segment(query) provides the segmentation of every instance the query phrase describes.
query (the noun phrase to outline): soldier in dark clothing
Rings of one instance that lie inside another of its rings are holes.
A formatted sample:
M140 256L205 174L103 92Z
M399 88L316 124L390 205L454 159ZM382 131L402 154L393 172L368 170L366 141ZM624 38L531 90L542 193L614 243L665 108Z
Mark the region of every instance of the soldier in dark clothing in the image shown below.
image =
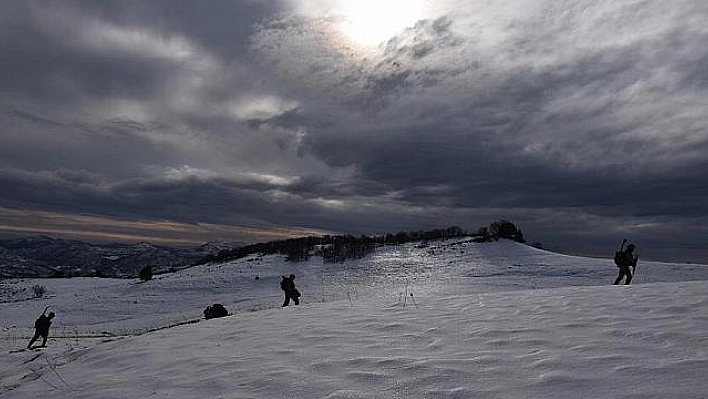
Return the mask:
M284 291L285 298L282 307L288 306L292 298L295 305L299 305L299 298L301 295L299 291L295 287L294 280L296 275L292 274L289 276L282 276L282 280L280 284L281 289Z
M619 268L619 274L615 281L614 280L614 285L618 285L626 275L625 285L629 285L633 277L633 273L636 269L637 262L639 257L632 254L635 247L633 244L629 244L625 250L617 253L614 261ZM630 272L630 266L632 269Z
M45 347L48 338L49 330L52 320L55 316L54 312L50 312L48 315L42 314L35 322L35 334L26 348L31 349L33 343L41 337L44 339L40 347Z

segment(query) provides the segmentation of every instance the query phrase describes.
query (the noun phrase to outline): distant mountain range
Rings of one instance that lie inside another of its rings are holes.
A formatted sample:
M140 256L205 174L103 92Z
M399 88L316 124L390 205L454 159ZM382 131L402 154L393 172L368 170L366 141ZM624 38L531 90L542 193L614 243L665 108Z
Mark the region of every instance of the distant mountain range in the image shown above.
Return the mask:
M154 274L186 267L226 249L233 249L241 244L223 243L209 243L195 247L173 247L153 245L148 243L127 244L117 243L100 244L42 236L24 238L0 239L0 278L27 277L63 277L86 276L119 277L135 277L144 266L151 266Z

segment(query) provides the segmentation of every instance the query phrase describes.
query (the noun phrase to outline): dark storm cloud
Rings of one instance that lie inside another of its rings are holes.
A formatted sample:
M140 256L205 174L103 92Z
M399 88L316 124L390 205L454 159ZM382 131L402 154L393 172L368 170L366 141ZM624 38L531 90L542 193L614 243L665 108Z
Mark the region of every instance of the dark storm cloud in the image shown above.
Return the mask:
M161 138L163 126L139 123L122 117L95 124L87 122L73 122L61 119L50 119L22 111L12 111L5 114L4 123L0 140L0 151L4 164L34 172L39 171L68 170L89 171L108 177L123 178L144 172L145 165L149 165L159 158L163 162L182 163L183 155L178 144Z
M102 51L98 48L86 48L80 41L86 32L80 32L77 26L72 26L70 21L59 21L54 24L44 19L52 15L48 9L37 15L25 9L20 18L3 25L0 43L0 51L7 56L0 67L0 84L6 94L18 96L31 96L33 100L42 102L63 101L79 101L82 96L125 96L143 98L150 95L162 81L161 75L170 71L163 69L162 62L127 52ZM24 3L14 2L18 6Z
M0 34L0 50L5 56L0 67L0 86L24 94L33 93L38 96L97 95L125 96L142 98L154 95L170 74L178 73L182 62L178 54L169 54L170 50L190 51L179 39L186 37L197 46L201 46L227 60L242 56L248 43L251 26L274 6L276 2L220 2L217 7L208 7L191 1L117 2L70 1L58 3L29 1L4 3ZM155 46L160 48L139 48L148 33L154 34Z
M262 193L264 185L260 183L251 183L239 184L221 179L203 179L195 177L176 179L150 180L145 179L131 180L115 184L109 184L88 173L62 171L54 172L43 172L32 174L4 169L0 175L0 189L4 194L1 206L16 208L27 204L42 205L46 210L117 216L165 219L188 223L224 221L236 221L240 214L255 210L266 200ZM259 220L255 214L252 219Z
M10 2L0 5L0 156L0 206L180 222L296 226L357 233L380 232L458 224L472 230L501 216L521 224L528 238L556 242L554 249L597 252L604 242L629 234L655 244L657 236L670 235L695 247L706 232L692 220L708 213L706 174L708 87L708 30L704 27L708 6L691 1L611 3L541 1L501 7L501 3L436 2L439 11L414 23L375 49L363 50L338 29L342 16L300 11L311 3L291 0L280 2L245 1L202 4L189 1L113 2Z
M289 183L269 181L258 176L244 176L240 178L204 177L189 175L150 179L127 180L116 184L110 184L92 173L62 170L54 172L27 173L22 171L3 169L0 173L0 192L4 193L0 202L0 207L11 208L39 208L53 212L64 212L76 214L92 214L133 219L171 220L180 223L205 223L259 226L282 226L295 225L309 228L308 220L333 231L339 231L343 223L364 226L370 221L366 215L344 209L340 213L336 206L332 208L313 198L318 198L322 195L350 197L350 192L343 192L330 181L317 181Z
M75 6L90 15L126 26L144 27L149 26L167 34L173 33L186 34L194 41L227 59L242 56L248 49L249 37L252 32L252 26L271 14L280 10L281 6L278 1L260 1L256 0L234 1L223 1L207 4L185 0L161 0L146 2L137 0L103 3L88 0L74 2Z

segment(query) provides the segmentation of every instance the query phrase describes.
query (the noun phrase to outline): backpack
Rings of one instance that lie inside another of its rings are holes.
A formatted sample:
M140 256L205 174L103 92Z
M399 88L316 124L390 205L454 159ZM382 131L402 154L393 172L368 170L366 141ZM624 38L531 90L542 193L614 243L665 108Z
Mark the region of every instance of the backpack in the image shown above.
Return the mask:
M621 251L615 253L614 261L617 267L625 267L636 266L636 257L634 257L629 253Z
M280 288L285 291L287 291L288 287L288 283L285 278L283 278L280 283Z
M623 251L616 251L614 257L614 263L615 263L617 267L622 267L624 256L624 255Z
M223 305L217 303L207 307L203 312L206 320L207 319L217 318L221 317L228 316L228 312Z

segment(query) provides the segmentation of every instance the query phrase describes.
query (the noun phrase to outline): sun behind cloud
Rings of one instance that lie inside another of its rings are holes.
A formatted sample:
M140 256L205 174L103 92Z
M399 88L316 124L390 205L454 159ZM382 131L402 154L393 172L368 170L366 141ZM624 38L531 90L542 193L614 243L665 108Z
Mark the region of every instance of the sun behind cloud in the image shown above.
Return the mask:
M423 2L416 0L343 0L340 5L343 18L339 26L344 36L356 44L368 47L374 47L385 42L408 27L412 26L419 20L425 18Z

